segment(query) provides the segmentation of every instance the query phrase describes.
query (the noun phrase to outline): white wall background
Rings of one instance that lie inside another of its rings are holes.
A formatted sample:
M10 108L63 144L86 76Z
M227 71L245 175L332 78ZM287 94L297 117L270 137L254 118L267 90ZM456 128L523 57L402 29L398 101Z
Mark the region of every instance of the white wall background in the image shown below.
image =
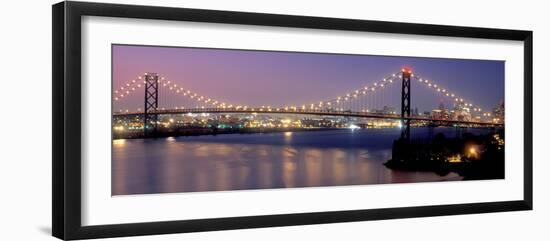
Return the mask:
M448 2L444 1L409 1L401 0L367 1L273 0L269 1L241 0L133 0L111 0L107 2L177 6L195 8L321 16L456 25L534 30L534 82L535 87L534 154L534 211L439 217L287 227L139 237L119 238L114 240L330 240L342 239L349 240L417 240L549 240L548 221L550 217L550 173L550 164L544 155L545 139L550 133L545 120L550 116L545 105L549 103L544 92L550 89L550 80L545 74L545 67L549 62L544 54L550 54L550 23L545 1L490 1L468 0ZM55 240L50 236L51 226L51 12L51 5L54 1L28 0L24 1L11 1L3 3L0 25L0 68L2 76L0 83L0 98L3 108L0 121L0 240ZM30 130L29 126L40 126ZM25 110L32 109L32 114Z

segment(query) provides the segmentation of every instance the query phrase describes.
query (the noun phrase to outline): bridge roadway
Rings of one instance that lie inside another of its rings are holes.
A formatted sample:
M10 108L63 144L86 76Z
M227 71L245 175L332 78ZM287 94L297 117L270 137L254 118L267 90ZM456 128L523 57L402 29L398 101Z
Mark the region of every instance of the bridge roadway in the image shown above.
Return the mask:
M307 115L330 116L358 117L363 118L389 119L396 120L407 119L417 121L435 122L453 124L451 123L482 126L501 127L504 125L487 122L467 121L440 119L435 119L420 117L408 117L402 118L398 115L387 115L364 112L341 111L327 110L301 110L303 109L290 110L282 108L213 108L190 108L188 109L173 109L157 110L148 114L157 114L161 115L166 114L186 114L191 113L195 114L206 113L246 113L251 114L255 113L260 114L294 114ZM114 113L112 117L126 117L142 115L145 113L141 112L125 112L123 113Z

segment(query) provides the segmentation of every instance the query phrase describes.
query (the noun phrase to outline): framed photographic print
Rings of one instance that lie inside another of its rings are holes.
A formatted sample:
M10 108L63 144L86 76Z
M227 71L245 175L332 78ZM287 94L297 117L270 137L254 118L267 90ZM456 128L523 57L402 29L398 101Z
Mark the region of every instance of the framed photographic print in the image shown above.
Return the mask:
M53 235L62 239L78 239L373 220L523 210L532 210L532 31L525 31L253 13L78 2L67 1L53 5Z

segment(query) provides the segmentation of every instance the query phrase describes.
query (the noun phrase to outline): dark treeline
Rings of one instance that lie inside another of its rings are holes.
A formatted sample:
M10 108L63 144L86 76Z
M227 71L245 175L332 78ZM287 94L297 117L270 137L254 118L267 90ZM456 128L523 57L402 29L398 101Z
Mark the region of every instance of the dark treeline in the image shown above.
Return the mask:
M423 139L411 140L410 143L405 140L399 139L394 142L392 150L392 159L385 163L388 168L401 170L414 171L431 171L443 176L451 172L455 172L464 177L465 180L496 179L504 178L504 130L499 130L490 134L480 135L476 135L467 132L459 136L452 138L448 138L444 134L440 133L429 139Z

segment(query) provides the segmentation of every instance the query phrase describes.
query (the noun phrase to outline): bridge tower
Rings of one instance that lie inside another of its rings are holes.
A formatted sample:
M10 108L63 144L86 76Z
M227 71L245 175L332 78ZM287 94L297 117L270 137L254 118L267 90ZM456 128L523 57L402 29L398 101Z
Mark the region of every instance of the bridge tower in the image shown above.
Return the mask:
M411 109L410 105L411 101L411 94L410 96L411 88L411 82L412 68L402 68L402 81L401 104L401 125L402 123L401 130L401 138L407 142L411 141L410 140L410 119L404 119L410 117L411 117Z
M158 96L159 78L157 73L145 73L144 77L145 81L144 112L143 122L144 130L144 135L147 136L151 133L156 133L158 126L158 114L155 113L158 107Z

